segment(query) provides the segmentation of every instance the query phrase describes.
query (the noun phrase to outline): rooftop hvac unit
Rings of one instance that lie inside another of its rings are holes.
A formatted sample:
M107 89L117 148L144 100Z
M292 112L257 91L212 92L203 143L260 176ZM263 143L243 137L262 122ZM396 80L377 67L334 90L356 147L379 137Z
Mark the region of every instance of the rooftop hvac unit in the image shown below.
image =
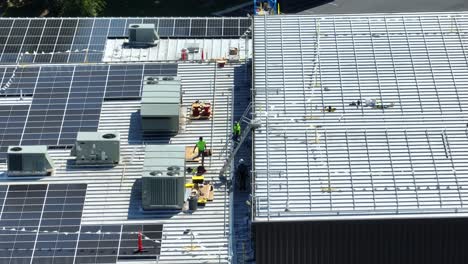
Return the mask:
M153 77L149 76L144 79L141 107L140 113L142 122L142 131L146 134L177 134L179 129L180 105L180 95L181 85L180 78L176 77Z
M47 146L13 146L9 148L7 154L8 166L8 170L7 172L8 176L47 176L52 174L54 169L54 165L52 160L49 156L47 152Z
M165 209L182 209L184 203L185 187L185 178L180 171L173 171L168 170L164 171L157 171L145 172L143 176L143 183L142 197L143 201L142 205L144 210Z
M111 165L119 163L120 155L120 136L118 132L79 132L77 136L77 140L71 152L71 155L76 157L76 164L83 165L92 165L107 164Z
M174 145L150 145L146 147L145 156L144 169L142 179L142 206L144 210L167 209L182 209L184 204L185 188L185 147Z
M153 24L130 24L128 29L129 35L129 45L135 47L144 47L157 45L159 41L159 37L155 29L155 25Z

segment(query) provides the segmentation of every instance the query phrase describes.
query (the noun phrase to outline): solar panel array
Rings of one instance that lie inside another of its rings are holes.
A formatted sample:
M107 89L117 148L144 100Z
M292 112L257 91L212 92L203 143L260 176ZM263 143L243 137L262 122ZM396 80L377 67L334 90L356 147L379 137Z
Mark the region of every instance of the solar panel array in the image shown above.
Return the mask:
M0 19L0 63L62 63L95 62L101 61L107 37L126 37L129 24L140 23L154 23L160 37L220 38L236 38L242 35L250 26L251 20L247 18L130 18L83 18L77 19L73 18L47 19L36 18L38 19Z
M73 259L80 227L82 211L87 188L86 184L39 184L35 185L19 185L1 186L4 199L0 217L0 263L55 263L70 263ZM31 262L32 257L36 261Z
M150 225L136 224L128 225L80 226L87 186L86 184L34 184L30 185L0 185L0 263L35 263L39 264L54 263L116 263L118 258L123 259L152 259L156 260L159 255L162 235L162 225ZM138 235L141 231L144 253L134 253L138 246Z
M5 153L8 147L14 145L37 145L64 146L73 145L78 131L97 131L102 103L105 99L140 99L142 80L144 75L157 76L177 76L177 64L114 64L112 65L79 65L27 67L17 69L12 77L14 70L10 67L0 68L0 72L5 72L0 88L9 83L9 87L0 95L0 99L17 99L21 89L25 99L30 96L32 100L31 105L13 103L0 105L0 160L5 159Z

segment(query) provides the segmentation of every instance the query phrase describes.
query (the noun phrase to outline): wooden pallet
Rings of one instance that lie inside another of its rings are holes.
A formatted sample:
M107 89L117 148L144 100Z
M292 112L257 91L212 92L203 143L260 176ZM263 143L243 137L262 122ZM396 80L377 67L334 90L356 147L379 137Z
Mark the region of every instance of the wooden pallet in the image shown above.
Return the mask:
M201 157L199 157L195 159L192 159L198 154L197 150L194 154L193 151L193 146L186 146L185 149L185 160L186 162L190 162L197 163L201 161Z

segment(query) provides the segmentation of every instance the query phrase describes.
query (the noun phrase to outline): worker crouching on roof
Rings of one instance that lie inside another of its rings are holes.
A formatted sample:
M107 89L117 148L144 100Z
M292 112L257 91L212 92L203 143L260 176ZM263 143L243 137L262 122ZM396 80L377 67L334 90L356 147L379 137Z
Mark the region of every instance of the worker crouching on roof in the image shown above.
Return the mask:
M205 157L207 153L206 152L206 143L203 139L203 137L199 137L199 141L195 144L193 151L194 154L196 148L197 150L198 148L198 155L193 158L194 159L195 159L201 156L202 158L202 167L204 167L204 157Z
M236 121L233 127L233 140L237 142L239 141L240 136L241 132L241 128L240 123L238 120L237 123Z

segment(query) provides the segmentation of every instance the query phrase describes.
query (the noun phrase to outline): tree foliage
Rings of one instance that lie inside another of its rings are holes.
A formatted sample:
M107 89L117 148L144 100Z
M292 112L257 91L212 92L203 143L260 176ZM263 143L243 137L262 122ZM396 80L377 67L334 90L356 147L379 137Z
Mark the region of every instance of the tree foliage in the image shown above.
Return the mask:
M13 7L21 7L32 3L32 0L7 0L7 5Z
M106 0L7 0L8 6L12 8L32 8L36 9L39 8L48 10L50 16L66 16L75 17L79 16L86 17L94 17L99 15L103 10L106 4Z
M61 0L61 16L72 16L93 17L98 16L100 12L104 9L106 2L105 0Z

